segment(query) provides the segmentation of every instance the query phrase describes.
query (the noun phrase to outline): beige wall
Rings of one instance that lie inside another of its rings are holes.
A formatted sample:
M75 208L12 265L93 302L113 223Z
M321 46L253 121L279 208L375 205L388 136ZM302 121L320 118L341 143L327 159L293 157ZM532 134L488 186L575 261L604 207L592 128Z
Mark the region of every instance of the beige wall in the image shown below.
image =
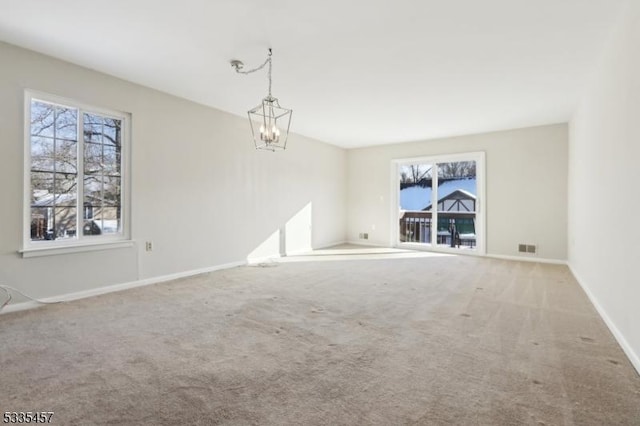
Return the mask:
M286 227L304 231L306 218L311 217L312 227L306 238L281 238L288 244L287 251L299 251L309 245L320 247L345 240L346 226L346 155L345 150L293 134L290 138L288 150L282 153L257 152L253 148L245 119L0 42L0 193L2 233L0 237L0 284L10 285L34 297L44 297L88 290L99 287L204 268L243 260L273 234ZM136 247L23 259L17 252L22 245L23 117L24 92L26 88L74 99L88 104L132 113L132 235ZM279 254L280 246L262 248L262 255ZM153 240L154 252L144 252L144 243Z
M576 276L587 291L634 364L640 372L640 277L635 269L640 259L640 225L637 220L640 209L640 75L640 3L635 2L612 38L591 85L570 124L569 225L569 263Z
M390 162L395 159L457 153L482 151L486 153L486 227L487 255L518 256L517 245L521 243L537 244L539 249L538 258L558 260L567 260L567 125L555 125L428 141L348 150L348 240L356 242L360 232L369 232L369 243L386 245L391 243L391 214L390 195L395 187L390 178Z

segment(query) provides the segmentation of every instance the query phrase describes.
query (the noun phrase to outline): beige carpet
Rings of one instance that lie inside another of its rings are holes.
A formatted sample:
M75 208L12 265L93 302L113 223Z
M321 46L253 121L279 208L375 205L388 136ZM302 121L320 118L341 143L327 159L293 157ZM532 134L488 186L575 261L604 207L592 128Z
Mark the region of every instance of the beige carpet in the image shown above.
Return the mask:
M0 316L0 411L54 411L53 424L76 425L104 424L355 425L445 424L476 425L640 425L640 379L566 267L460 256L413 257L395 253L368 258L349 254L298 258L269 267L247 266L89 299Z

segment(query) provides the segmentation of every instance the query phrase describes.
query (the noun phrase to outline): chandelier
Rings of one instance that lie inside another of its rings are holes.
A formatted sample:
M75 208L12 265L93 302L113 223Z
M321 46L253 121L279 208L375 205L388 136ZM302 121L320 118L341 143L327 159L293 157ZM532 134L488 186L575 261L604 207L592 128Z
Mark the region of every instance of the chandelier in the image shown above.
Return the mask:
M261 103L248 111L248 116L255 146L259 150L275 151L286 149L287 141L292 113L292 109L289 109L281 107L277 98L273 97L271 92L272 82L272 49L269 47L267 58L264 63L257 67L246 71L243 70L244 66L243 62L238 60L232 60L231 63L237 73L244 74L250 74L263 69L268 64L268 95L262 99Z

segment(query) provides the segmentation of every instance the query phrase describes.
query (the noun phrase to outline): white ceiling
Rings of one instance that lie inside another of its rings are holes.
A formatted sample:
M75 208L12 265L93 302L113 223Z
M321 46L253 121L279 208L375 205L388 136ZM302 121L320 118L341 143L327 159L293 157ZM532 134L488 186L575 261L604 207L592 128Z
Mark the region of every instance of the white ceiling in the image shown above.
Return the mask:
M261 64L269 46L273 48L273 92L283 106L293 108L292 131L347 148L474 133L567 121L614 25L628 0L201 0L111 0L105 3L82 0L17 0L0 2L0 39L14 44L243 116L267 94L266 73L237 75L228 64L234 58L243 60L248 67Z

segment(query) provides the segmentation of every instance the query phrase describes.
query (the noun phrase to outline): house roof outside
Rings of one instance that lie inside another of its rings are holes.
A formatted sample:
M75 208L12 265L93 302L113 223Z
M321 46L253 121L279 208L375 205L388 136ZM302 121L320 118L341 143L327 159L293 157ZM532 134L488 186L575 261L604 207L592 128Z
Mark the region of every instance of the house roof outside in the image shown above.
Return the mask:
M457 189L442 197L438 200L438 204L446 200L453 199L472 200L476 201L476 196L470 192L462 189ZM428 206L422 210L429 210L433 207L430 203Z
M74 193L66 193L54 195L53 193L45 192L40 191L36 199L30 204L34 207L52 207L55 205L61 206L66 204L64 203L75 203L76 197L77 195Z
M413 186L405 188L400 191L400 210L419 211L424 210L431 206L432 187ZM459 191L475 199L477 194L476 178L464 178L462 179L455 179L446 181L439 186L438 191L440 198L438 202L449 196L454 192Z

